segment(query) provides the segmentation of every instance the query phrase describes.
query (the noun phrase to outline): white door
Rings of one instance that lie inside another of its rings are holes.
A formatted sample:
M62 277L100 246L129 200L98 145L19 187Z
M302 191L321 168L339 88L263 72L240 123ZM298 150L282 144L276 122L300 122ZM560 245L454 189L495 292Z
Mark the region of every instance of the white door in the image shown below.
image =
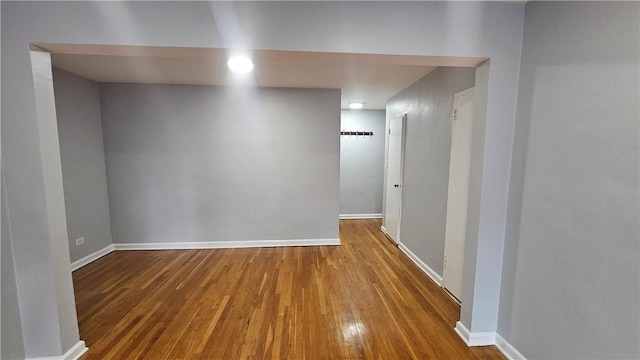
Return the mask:
M467 212L470 166L472 133L473 115L473 103L474 89L472 88L454 95L454 114L453 119L449 177L448 198L447 206L443 279L443 285L456 299L461 299L462 291Z
M404 116L400 116L392 119L390 122L388 147L387 174L387 181L385 213L385 232L396 244L399 240L400 218L402 195L402 178L403 156L403 140Z

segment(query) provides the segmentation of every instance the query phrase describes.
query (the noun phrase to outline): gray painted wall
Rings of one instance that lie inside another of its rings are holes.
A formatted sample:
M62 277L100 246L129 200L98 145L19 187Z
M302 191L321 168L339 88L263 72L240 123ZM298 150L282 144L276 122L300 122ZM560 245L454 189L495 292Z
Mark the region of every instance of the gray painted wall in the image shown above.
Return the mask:
M67 227L69 242L70 257L72 262L80 259L112 244L109 213L103 142L98 84L73 74L53 68L54 86L62 168ZM74 240L84 236L84 244L77 246Z
M499 333L529 359L640 358L639 233L639 126L640 2L616 3L559 3L529 2L526 6L526 16L512 172L508 234L505 250Z
M2 238L1 261L1 283L2 295L0 307L2 344L1 345L0 358L6 360L21 359L25 358L20 309L18 297L10 237L9 218L6 195L4 184L4 180L2 180L1 209L1 234Z
M491 57L491 69L487 69L482 86L475 85L488 99L486 110L477 120L480 147L477 156L483 160L472 166L470 197L476 200L468 211L474 227L467 232L478 235L466 244L480 253L499 254L495 258L476 262L470 277L483 284L481 294L463 294L463 311L484 314L488 321L475 321L471 315L462 320L473 331L492 331L496 329L499 278L494 275L501 269L506 219L508 186L524 13L523 4L484 2L243 2L209 4L205 2L1 2L2 90L2 159L11 214L12 236L17 284L21 306L28 304L34 311L22 312L27 356L56 355L57 349L51 341L54 333L36 330L61 325L59 319L36 317L36 313L48 314L57 291L64 292L72 299L72 290L43 278L30 283L27 279L54 272L65 271L64 261L50 262L49 257L64 257L41 244L51 242L49 223L58 226L67 222L52 215L64 208L62 177L55 169L60 166L59 148L48 146L58 135L48 122L55 123L55 119L41 119L37 114L30 62L29 42L38 42L163 46L244 47L261 49L443 56ZM243 37L229 38L219 32L214 17L222 7L230 7L236 14ZM57 203L47 204L47 191L58 193ZM42 147L51 155L43 156ZM39 125L49 126L39 132ZM34 286L38 292L28 291Z
M341 130L348 131L373 131L374 137L342 136L340 142L340 214L382 214L382 204L385 146L385 110L341 110Z
M452 125L453 94L474 86L475 68L462 68L440 67L391 98L387 104L387 122L400 113L407 112L405 127L405 149L401 235L400 241L433 270L442 276L443 268L446 212L447 206L449 167Z
M338 239L340 90L230 88L200 86L100 84L105 151L113 237L114 243L140 243L314 239Z

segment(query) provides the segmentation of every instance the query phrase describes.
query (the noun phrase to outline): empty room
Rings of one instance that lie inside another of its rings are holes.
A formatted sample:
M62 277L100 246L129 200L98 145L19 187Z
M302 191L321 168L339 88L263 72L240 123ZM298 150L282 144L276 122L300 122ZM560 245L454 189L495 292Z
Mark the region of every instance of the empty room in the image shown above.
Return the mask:
M640 2L435 1L147 2L59 2L1 1L2 138L1 259L1 359L640 359Z

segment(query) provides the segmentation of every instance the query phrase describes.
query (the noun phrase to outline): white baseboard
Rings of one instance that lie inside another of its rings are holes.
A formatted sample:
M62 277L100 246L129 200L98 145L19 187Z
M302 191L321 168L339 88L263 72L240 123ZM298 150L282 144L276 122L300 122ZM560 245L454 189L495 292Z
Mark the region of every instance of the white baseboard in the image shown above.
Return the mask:
M71 271L74 271L100 258L114 251L114 245L112 244L91 254L71 263Z
M305 246L335 246L340 245L340 238L331 238L329 239L306 239L284 240L263 240L216 242L190 242L168 243L140 243L112 244L83 258L71 263L71 271L74 271L114 251L127 250L169 250L192 249L221 249L244 248L267 247L282 247Z
M42 357L28 358L24 360L76 360L80 358L84 353L88 351L88 346L87 348L84 341L81 340L69 349L66 353L61 356Z
M469 347L478 346L484 346L495 345L496 341L496 332L480 332L472 333L458 320L454 329L456 332Z
M338 219L381 219L383 214L379 213L381 214L340 214Z
M469 345L469 341L470 333L468 329L459 321L457 321L454 330L464 342L468 347Z
M526 358L514 347L501 336L498 334L496 334L496 338L495 345L509 360L526 360Z
M438 286L442 286L442 279L444 279L420 259L408 248L404 244L398 243L399 247L417 266L435 282Z
M484 346L495 345L502 354L509 360L527 360L521 353L501 336L495 332L489 332L471 333L459 320L454 329L456 332L468 346Z
M329 246L340 245L340 238L334 238L332 239L305 239L283 240L260 240L238 241L223 241L201 242L158 243L136 243L114 244L114 250L168 250L191 249L218 249L241 248L270 247L314 246Z
M385 229L384 225L381 226L381 231L385 234L387 234L386 227Z
M84 341L80 340L80 341L65 353L62 357L62 359L67 360L75 360L80 358L83 354L89 350Z

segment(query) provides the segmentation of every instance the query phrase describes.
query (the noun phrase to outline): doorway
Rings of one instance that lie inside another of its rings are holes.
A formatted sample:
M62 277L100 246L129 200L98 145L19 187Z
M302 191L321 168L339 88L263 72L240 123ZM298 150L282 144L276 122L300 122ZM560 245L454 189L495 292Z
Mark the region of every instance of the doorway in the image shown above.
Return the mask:
M459 301L462 297L463 275L465 244L468 198L473 120L473 110L474 88L470 88L454 95L450 165L445 235L445 246L443 268L443 287Z
M397 244L399 243L401 214L402 206L402 187L404 139L404 126L406 114L390 119L387 161L387 182L386 195L385 218L385 226L383 230L389 238Z

